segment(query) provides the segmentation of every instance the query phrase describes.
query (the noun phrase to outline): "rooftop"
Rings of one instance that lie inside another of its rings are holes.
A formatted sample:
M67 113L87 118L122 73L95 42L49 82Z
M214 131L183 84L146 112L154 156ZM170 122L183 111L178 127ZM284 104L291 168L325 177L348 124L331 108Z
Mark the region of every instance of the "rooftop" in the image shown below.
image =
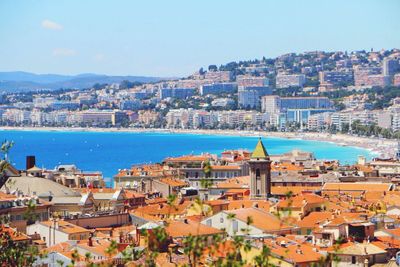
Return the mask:
M268 153L263 144L261 138L260 138L251 156L252 159L261 158L261 159L265 159L269 157Z

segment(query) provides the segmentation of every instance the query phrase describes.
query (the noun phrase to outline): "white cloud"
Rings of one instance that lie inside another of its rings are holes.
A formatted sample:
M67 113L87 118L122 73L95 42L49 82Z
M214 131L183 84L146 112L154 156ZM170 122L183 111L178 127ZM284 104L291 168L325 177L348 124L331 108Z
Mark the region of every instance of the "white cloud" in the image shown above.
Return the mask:
M53 21L47 19L42 21L41 26L46 29L54 30L58 31L63 29L63 26Z
M94 60L98 62L103 61L105 57L104 54L100 53L96 54L95 54L93 58Z
M67 57L76 55L76 51L72 49L66 48L55 48L53 51L53 56Z

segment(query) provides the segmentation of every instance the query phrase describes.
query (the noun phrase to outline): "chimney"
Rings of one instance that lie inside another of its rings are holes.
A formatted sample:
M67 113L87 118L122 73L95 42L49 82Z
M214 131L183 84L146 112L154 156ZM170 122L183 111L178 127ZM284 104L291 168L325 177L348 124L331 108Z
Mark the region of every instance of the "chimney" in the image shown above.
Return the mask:
M88 241L88 246L93 247L93 244L92 235L90 235Z
M35 156L31 155L29 156L27 156L26 159L26 170L27 170L35 166L36 163Z
M59 229L59 224L58 219L55 219L54 224L54 229Z

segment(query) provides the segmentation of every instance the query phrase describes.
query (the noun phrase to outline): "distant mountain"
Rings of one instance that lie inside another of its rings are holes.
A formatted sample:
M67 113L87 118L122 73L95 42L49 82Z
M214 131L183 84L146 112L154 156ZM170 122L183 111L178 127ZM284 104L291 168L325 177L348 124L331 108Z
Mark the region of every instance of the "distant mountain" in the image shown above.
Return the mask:
M156 82L162 80L171 79L169 78L137 76L112 76L88 73L76 75L41 74L36 74L27 72L17 71L15 72L0 72L0 91L5 91L9 92L18 91L54 90L62 88L72 88L81 89L90 87L97 83L103 84L104 83L118 83L124 80L128 80L132 82L141 82L145 83L152 82Z

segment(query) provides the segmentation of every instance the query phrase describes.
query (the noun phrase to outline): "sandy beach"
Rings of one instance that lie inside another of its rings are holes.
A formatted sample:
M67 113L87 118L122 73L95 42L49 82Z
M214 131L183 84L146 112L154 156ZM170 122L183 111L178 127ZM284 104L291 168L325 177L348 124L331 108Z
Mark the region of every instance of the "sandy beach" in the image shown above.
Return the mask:
M66 132L70 131L87 132L126 132L141 133L145 132L156 133L170 133L193 134L222 135L247 136L275 137L280 138L305 140L325 142L331 142L343 146L348 146L362 148L368 150L378 157L393 157L397 148L398 142L395 140L379 138L354 136L346 134L313 133L311 132L277 132L255 131L220 130L190 129L174 129L130 128L97 128L65 127L1 127L0 130L10 131L14 130L23 131L55 131Z

